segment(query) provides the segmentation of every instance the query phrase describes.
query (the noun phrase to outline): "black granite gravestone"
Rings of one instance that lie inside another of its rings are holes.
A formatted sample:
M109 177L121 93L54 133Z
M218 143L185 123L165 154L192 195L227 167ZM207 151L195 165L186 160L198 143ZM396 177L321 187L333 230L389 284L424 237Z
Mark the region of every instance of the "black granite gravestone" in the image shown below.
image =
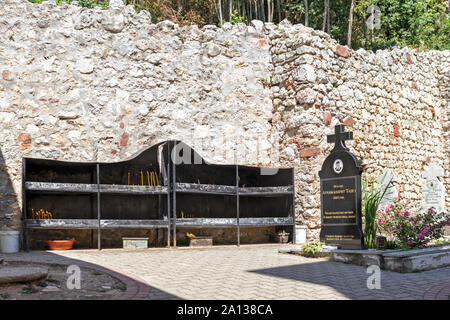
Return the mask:
M321 226L320 240L323 241L328 245L335 245L342 249L365 249L362 228L361 201L361 176L362 170L357 159L349 150L345 144L345 140L353 139L353 132L345 132L345 125L337 125L335 128L335 134L327 136L327 143L334 143L334 147L330 154L325 160L319 173L321 185Z

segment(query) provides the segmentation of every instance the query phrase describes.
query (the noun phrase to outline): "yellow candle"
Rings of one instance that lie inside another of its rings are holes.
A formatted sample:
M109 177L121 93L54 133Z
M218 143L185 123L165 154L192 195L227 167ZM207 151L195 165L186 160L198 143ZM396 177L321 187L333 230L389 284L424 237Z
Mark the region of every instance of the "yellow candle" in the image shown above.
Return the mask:
M159 182L158 176L156 172L155 173L156 183L158 187L160 185Z
M153 187L155 185L155 181L154 174L155 173L151 172L151 183Z

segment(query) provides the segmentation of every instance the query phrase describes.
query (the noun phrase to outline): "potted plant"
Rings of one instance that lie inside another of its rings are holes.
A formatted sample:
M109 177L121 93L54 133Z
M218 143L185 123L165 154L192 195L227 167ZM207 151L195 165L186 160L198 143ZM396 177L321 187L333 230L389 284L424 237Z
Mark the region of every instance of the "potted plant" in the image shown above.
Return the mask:
M276 236L277 243L287 243L289 238L289 233L285 232L285 230L281 230L283 231L279 231Z

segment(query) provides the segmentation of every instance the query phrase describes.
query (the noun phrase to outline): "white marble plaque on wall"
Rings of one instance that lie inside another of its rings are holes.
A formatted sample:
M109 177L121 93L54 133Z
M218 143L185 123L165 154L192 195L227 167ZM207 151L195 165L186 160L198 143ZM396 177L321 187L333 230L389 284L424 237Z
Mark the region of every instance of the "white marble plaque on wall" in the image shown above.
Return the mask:
M422 176L424 179L422 190L422 209L426 210L433 206L439 213L445 210L445 187L438 177L444 177L444 172L443 168L438 165L432 162L424 172Z

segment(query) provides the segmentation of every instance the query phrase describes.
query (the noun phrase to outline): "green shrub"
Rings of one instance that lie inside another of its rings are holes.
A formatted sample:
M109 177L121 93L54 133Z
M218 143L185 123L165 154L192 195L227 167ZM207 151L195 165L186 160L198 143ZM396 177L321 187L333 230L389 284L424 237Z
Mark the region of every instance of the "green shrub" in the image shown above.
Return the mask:
M364 237L365 245L369 248L374 248L376 240L376 234L378 229L376 217L377 215L377 210L380 203L387 190L391 187L391 181L384 185L384 181L386 177L386 173L378 184L373 183L370 187L368 181L363 175L362 188L362 210L365 227L364 228Z
M304 253L308 254L306 255L314 256L323 251L323 247L324 243L322 242L313 242L315 243L305 244L302 248Z
M443 238L444 232L444 228L450 224L450 214L445 212L438 213L434 208L413 215L401 205L389 205L379 209L377 213L377 223L380 229L386 233L394 237L401 247L407 249L417 247L424 247L429 243Z

